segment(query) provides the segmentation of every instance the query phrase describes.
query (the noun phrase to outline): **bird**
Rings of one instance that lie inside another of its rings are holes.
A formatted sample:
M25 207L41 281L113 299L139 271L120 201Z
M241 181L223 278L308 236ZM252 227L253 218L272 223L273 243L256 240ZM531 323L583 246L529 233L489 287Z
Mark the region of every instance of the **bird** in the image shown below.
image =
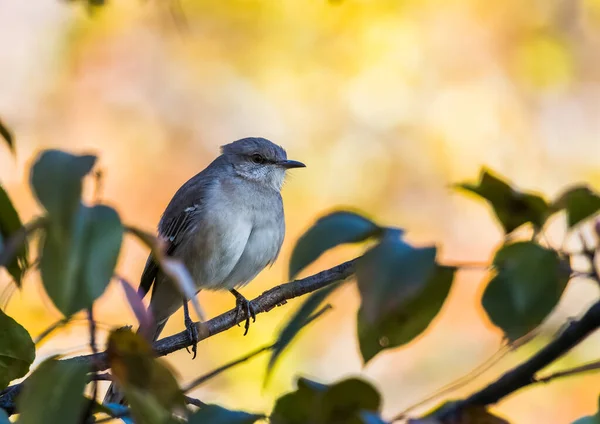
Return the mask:
M178 189L167 206L158 224L158 236L167 242L166 254L183 262L193 279L197 290L229 290L236 298L236 323L244 310L246 317L244 336L248 332L251 317L255 322L255 312L251 302L236 290L251 282L264 268L276 262L285 236L285 220L281 191L288 169L305 167L304 163L288 159L284 148L264 138L249 136L221 146L221 154L203 170L191 178ZM190 318L187 302L175 284L160 270L160 266L150 253L141 276L138 292L142 298L151 291L149 309L154 319L154 326L148 333L156 341L171 315L183 305L185 325L192 344L192 350L195 358L198 338L197 329Z

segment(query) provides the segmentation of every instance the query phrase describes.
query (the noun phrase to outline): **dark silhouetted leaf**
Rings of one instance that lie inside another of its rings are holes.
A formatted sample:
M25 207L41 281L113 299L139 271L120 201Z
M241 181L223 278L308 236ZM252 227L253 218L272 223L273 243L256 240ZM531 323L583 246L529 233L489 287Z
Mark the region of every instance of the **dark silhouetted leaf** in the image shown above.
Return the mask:
M123 236L123 227L116 211L109 207L102 205L91 207L80 205L79 211L74 217L75 223L71 236L67 239L61 238L52 225L48 230L42 244L42 253L40 265L42 279L47 293L57 307L65 316L69 316L82 309L91 307L93 303L104 291L111 279L117 262Z
M307 390L317 393L318 392L326 392L329 386L325 384L314 381L303 377L298 377L297 383L298 389Z
M31 185L38 200L47 211L49 218L60 238L68 238L75 225L75 217L80 208L82 185L82 179L92 170L97 157L90 155L78 156L57 150L46 150L41 153L32 167L31 176Z
M425 283L420 291L408 293L401 305L387 314L374 324L363 318L362 307L359 311L357 322L359 343L363 359L366 363L382 350L401 346L411 341L427 329L442 307L449 293L456 269L449 267L437 266L434 272Z
M592 416L589 416L583 417L579 419L572 423L573 424L600 424L600 399L599 397L598 406L598 412Z
M42 280L49 296L60 311L67 316L92 305L93 301L102 294L112 276L120 248L123 230L119 217L113 209L105 206L85 207L81 202L82 180L91 170L96 160L95 156L78 156L56 150L46 150L39 155L31 170L31 184L38 200L47 211L48 224L42 246L41 269Z
M492 322L503 330L508 339L515 340L537 327L552 311L560 299L569 279L569 273L561 262L556 252L545 248L532 242L519 242L503 246L496 254L494 260L495 274L485 290L482 301L483 306Z
M600 212L600 195L592 191L589 187L583 186L579 186L570 189L561 195L553 205L555 209L565 209L567 213L569 227L573 227L582 221Z
M379 393L368 383L361 379L351 378L339 382L331 386L328 386L305 379L298 379L298 389L279 398L270 419L272 424L328 424L332 423L357 424L364 423L362 415L366 412L379 412L381 400Z
M305 325L308 319L324 300L335 290L342 285L338 283L326 287L310 294L301 306L282 329L279 335L275 346L272 351L267 368L265 379L266 384L275 364L282 353Z
M48 423L77 424L81 423L81 416L87 401L83 394L88 379L87 374L90 370L88 365L81 363L60 361L53 358L43 362L26 381L23 392L18 398L19 424L44 424Z
M368 251L357 262L356 276L361 299L361 305L358 318L358 333L363 360L367 362L380 351L386 348L396 347L408 342L426 329L441 307L449 291L455 270L437 267L435 260L436 254L436 247L415 248L401 239L401 233L394 230L387 230L380 243Z
M22 225L20 218L7 193L0 183L0 252L8 239L21 229ZM13 278L19 288L21 285L21 280L25 271L28 266L27 253L27 244L23 243L21 247L17 251L15 257L7 263L6 268Z
M509 424L509 422L495 415L490 413L485 407L481 406L472 406L465 408L461 409L460 416L457 421L452 421L458 424Z
M504 229L505 233L510 233L525 223L532 223L535 228L540 229L544 224L551 213L551 210L545 199L536 194L519 191L513 188L503 180L491 174L488 170L484 169L481 174L479 183L476 185L466 183L456 186L474 193L487 200L491 205L499 221Z
M289 272L290 278L294 278L300 271L320 257L325 251L341 244L360 242L379 234L381 230L376 224L365 218L357 214L350 212L340 211L328 215L319 219L298 241L293 251L289 267Z
M298 381L298 387L296 391L284 395L278 399L270 418L271 424L302 424L310 422L317 423L318 415L319 411L315 410L320 406L321 399L328 386L307 379L301 378Z
M189 417L189 424L252 424L261 419L264 418L264 415L253 414L241 411L232 411L216 405L206 405Z
M26 375L35 358L35 346L28 332L20 324L0 310L0 390L5 388L13 380L22 377Z
M126 328L122 328L111 332L108 340L107 353L108 359L114 378L124 390L126 398L130 401L133 415L136 415L136 404L130 399L132 392L141 405L145 405L148 395L165 410L170 410L175 407L184 405L185 401L184 396L180 389L174 376L167 366L154 357L154 353L150 344L141 335L137 334Z
M12 137L12 133L4 123L0 119L0 138L4 139L4 140L7 144L11 152L14 154L15 149L13 135Z
M389 314L395 311L405 303L407 299L417 296L423 289L429 277L435 269L436 247L416 248L408 244L401 238L402 232L397 230L387 230L380 243L368 251L358 260L356 268L356 276L362 302L361 306L363 319L372 324L376 324Z
M373 386L365 381L355 378L351 378L337 383L329 388L324 394L321 401L321 412L324 423L340 422L345 423L362 423L362 419L361 415L362 411L379 411L381 403L381 396Z
M509 422L489 412L486 407L478 406L470 406L472 407L465 408L461 410L461 415L460 419L457 424L509 424Z
M133 422L137 424L175 424L170 411L165 408L161 403L157 402L157 398L147 391L131 386L125 386L124 390L128 401L130 405L131 414L133 418Z

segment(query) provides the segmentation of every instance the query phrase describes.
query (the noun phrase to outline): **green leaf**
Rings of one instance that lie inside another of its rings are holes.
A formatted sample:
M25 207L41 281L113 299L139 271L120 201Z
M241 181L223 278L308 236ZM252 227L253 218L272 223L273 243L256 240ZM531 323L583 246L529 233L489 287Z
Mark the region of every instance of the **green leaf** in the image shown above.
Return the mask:
M83 177L89 173L95 164L96 157L91 155L78 156L57 150L45 150L39 155L32 168L31 175L31 185L38 200L47 211L50 219L57 228L58 235L67 239L72 228L80 207Z
M42 279L46 290L55 305L64 315L69 316L84 308L89 308L95 300L103 293L111 278L118 258L123 235L123 228L118 215L113 209L105 206L86 207L81 202L82 179L90 172L97 158L91 155L79 156L56 150L46 150L40 154L32 168L31 183L38 199L48 212L48 223L44 240L41 245L42 251L40 266Z
M20 410L19 424L44 424L48 423L79 424L83 410L89 400L84 397L83 392L88 380L87 373L91 370L87 364L72 362L60 361L53 358L43 362L27 380L22 393L17 400L19 412Z
M595 415L583 417L573 422L572 424L600 424L600 398L599 396L598 405L598 411Z
M340 244L361 242L380 233L381 229L373 222L355 213L343 211L339 211L330 214L319 219L298 241L292 253L289 268L290 279L293 279L299 272L318 258L326 251Z
M82 309L91 307L94 301L102 295L112 277L119 255L124 230L117 212L112 208L102 205L91 207L80 205L78 212L74 217L75 223L70 239L61 238L52 225L48 230L42 244L42 252L40 266L41 274L45 289L57 308L67 317Z
M134 423L139 424L169 424L173 422L171 419L171 414L153 395L146 391L130 386L125 386L124 388L127 400L131 406L131 414L134 419Z
M365 411L378 412L381 406L381 397L375 388L366 381L355 378L350 378L329 386L314 382L310 380L301 378L298 382L298 389L279 398L270 418L271 424L328 424L332 423L357 424L364 423L362 416Z
M569 227L573 227L582 221L596 214L600 211L600 195L594 192L587 186L578 186L568 190L557 199L553 206L556 209L565 209L567 213Z
M526 223L532 223L537 230L541 229L551 213L551 209L545 199L536 194L519 191L513 188L502 179L491 174L487 169L483 169L481 174L479 183L476 185L465 183L457 185L457 187L474 193L487 200L491 205L499 221L507 234L511 232Z
M252 424L261 419L264 418L264 415L253 414L241 411L234 411L226 409L217 405L208 405L202 408L189 417L189 424Z
M324 423L338 422L347 423L362 423L362 419L361 415L362 411L378 411L381 404L381 396L373 386L365 381L353 378L342 381L330 387L324 394L321 401L322 407L320 413L322 414Z
M4 139L4 140L7 144L11 152L14 154L15 149L14 144L12 133L4 123L0 119L0 137Z
M265 379L266 384L272 371L278 359L282 353L289 345L305 325L308 319L311 315L328 296L335 290L342 285L338 283L323 288L309 295L302 305L291 318L283 328L279 334L276 344L272 351L267 368Z
M492 322L503 330L508 339L515 340L537 327L552 311L560 299L569 279L569 273L555 251L543 247L533 242L518 242L504 246L495 254L494 262L495 274L488 285L483 295L482 304Z
M362 308L358 311L357 328L360 348L365 364L382 350L398 347L408 343L425 331L441 309L450 291L454 277L456 269L438 265L433 273L425 283L420 291L409 294L398 308L392 311L375 324L370 323L364 316Z
M185 403L184 396L180 389L174 376L169 368L154 356L154 352L150 344L139 334L134 333L128 328L113 330L109 336L107 350L108 361L115 379L124 390L126 398L130 401L133 415L145 413L146 403L151 401L157 404L166 411L178 406L183 407ZM131 396L136 397L142 410L137 412L136 405L132 400Z
M323 395L320 392L298 384L298 389L294 392L286 394L279 398L276 403L273 411L270 417L271 424L293 424L318 423L316 415L320 412L315 409L319 406L320 398Z
M409 342L425 330L441 308L451 287L455 269L438 266L435 261L437 248L433 247L415 248L400 238L401 232L388 230L379 244L368 251L358 260L356 272L357 283L361 297L361 306L358 313L357 328L360 347L365 364L382 350L400 346Z
M20 218L8 195L0 183L0 252L8 239L21 229L22 225ZM7 270L13 278L18 287L20 287L22 278L25 271L28 266L27 253L27 244L25 242L17 251L17 255L6 266Z
M573 422L573 424L600 424L600 415L596 414L592 416L588 416L580 418Z
M35 358L35 346L27 330L13 319L0 310L0 389L4 389L12 380L25 376L28 371Z
M361 299L361 308L363 312L363 318L372 324L376 324L389 314L397 310L406 300L420 292L435 268L436 247L415 248L401 239L402 232L400 230L390 229L385 234L380 243L369 250L358 260L356 268L356 277Z

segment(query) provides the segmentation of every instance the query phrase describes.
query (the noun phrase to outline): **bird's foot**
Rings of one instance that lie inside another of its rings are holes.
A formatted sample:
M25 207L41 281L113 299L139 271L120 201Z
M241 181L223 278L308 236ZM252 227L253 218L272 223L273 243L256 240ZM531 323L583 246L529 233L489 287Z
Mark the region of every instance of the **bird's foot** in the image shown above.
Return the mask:
M232 289L231 292L236 298L236 311L235 320L238 326L240 325L238 321L244 310L246 317L245 324L244 329L245 327L244 337L248 333L250 325L250 317L254 323L256 320L256 313L251 301L248 300L236 290Z
M195 359L197 352L197 346L199 337L197 328L195 324L188 315L186 316L184 321L188 335L188 337L192 343L191 350L193 355L192 359ZM186 351L190 352L186 346Z

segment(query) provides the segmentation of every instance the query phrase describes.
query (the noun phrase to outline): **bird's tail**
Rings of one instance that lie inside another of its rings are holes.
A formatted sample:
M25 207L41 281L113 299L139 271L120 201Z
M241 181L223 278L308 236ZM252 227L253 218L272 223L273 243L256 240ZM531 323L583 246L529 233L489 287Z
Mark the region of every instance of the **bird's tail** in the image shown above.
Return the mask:
M126 403L122 392L118 389L117 385L113 381L110 385L104 397L103 404L114 404L125 405ZM166 325L167 319L162 322L154 325L154 328L148 330L148 334L153 334L152 341L153 342L157 341L160 334ZM137 331L138 335L140 332L140 328Z

